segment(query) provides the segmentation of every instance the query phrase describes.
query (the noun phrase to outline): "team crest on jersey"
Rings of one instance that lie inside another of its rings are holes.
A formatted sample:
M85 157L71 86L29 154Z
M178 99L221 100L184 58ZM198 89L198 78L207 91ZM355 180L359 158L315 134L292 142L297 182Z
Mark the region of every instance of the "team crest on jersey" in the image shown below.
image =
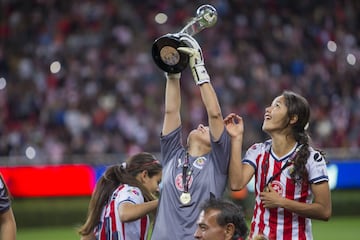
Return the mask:
M271 182L271 187L281 196L285 195L284 194L284 187L280 181L275 180Z
M183 182L182 173L180 173L176 176L175 180L175 184L176 188L180 191L184 191ZM189 181L189 189L191 186L193 181L193 177L191 176L187 176L190 178Z
M202 169L206 161L206 158L204 157L199 157L194 161L193 166L199 169Z

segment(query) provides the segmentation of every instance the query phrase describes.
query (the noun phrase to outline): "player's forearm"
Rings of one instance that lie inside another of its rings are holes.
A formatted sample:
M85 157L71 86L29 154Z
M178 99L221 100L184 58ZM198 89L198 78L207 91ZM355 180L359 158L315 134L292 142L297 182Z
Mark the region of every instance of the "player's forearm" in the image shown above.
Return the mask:
M236 191L240 190L245 187L245 186L242 181L242 164L241 160L242 152L242 144L243 140L242 136L236 138L232 138L231 143L231 152L229 168L229 184L230 188L232 191Z
M205 83L200 86L200 88L201 96L207 112L210 131L215 140L219 139L224 129L223 117L221 111L217 96L211 84L212 83Z
M280 206L289 211L297 214L303 217L321 220L328 221L331 215L331 210L321 204L317 203L304 203L293 200L288 199L286 198L282 198L282 200L280 204Z
M180 111L181 102L180 85L180 80L178 79L169 79L167 81L165 93L165 113L172 114L172 113L176 113Z
M178 79L169 79L167 81L165 93L165 100L164 119L162 131L162 135L166 135L175 129L181 124L180 111L181 104L180 89L180 80Z
M208 116L212 118L217 118L221 117L222 118L220 105L219 104L218 98L211 84L212 83L205 83L200 86L200 89L202 100L205 106Z
M1 224L0 229L1 227L0 234L0 239L3 240L15 240L16 238L16 224L14 216L11 207L7 212L3 213L1 217Z
M1 230L0 239L3 240L15 240L16 238L16 226L11 223L5 223L1 225Z
M158 200L155 200L147 202L141 204L137 204L125 203L120 205L119 208L119 212L120 220L123 222L127 222L136 220L144 216L157 208L158 204Z

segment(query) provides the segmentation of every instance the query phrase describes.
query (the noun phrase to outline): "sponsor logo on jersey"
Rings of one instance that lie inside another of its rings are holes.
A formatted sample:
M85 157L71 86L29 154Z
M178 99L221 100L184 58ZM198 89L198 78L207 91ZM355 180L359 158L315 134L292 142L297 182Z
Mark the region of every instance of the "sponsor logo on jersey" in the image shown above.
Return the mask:
M182 165L182 161L180 157L178 160L177 168L181 167Z
M323 159L322 155L318 153L315 153L313 158L315 162L321 162Z

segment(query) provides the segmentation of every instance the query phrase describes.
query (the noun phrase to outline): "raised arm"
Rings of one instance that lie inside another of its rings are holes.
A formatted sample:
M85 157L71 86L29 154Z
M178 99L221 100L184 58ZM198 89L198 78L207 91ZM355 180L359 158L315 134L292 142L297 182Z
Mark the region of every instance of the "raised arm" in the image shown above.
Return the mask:
M248 183L251 179L254 174L254 169L250 165L242 163L242 150L243 138L244 126L242 118L238 115L234 113L230 113L229 115L225 117L224 121L225 125L227 131L231 137L231 153L229 169L229 186L231 190L235 191L243 189Z
M187 34L181 36L180 40L185 43L189 47L181 47L177 49L187 54L190 56L189 63L195 82L200 88L201 97L206 109L208 117L210 132L214 140L218 140L220 137L224 129L224 125L221 110L215 90L210 82L210 78L204 65L204 61L202 52L201 48L195 39Z
M181 74L180 73L176 74L171 74L165 73L166 78L165 101L164 120L163 124L162 133L163 135L167 135L178 127L179 127L181 123L180 110L181 105L180 82L180 78Z
M202 99L206 109L208 117L210 131L214 139L217 140L219 139L224 129L223 117L221 111L217 96L210 82L209 83L205 83L201 85L200 86L200 90Z

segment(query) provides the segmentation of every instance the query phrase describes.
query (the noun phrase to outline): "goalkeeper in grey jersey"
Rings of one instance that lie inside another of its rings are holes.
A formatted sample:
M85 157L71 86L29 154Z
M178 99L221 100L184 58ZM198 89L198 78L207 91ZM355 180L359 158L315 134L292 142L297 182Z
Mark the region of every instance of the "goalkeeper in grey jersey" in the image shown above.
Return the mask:
M196 84L199 88L202 101L206 109L208 120L208 126L201 124L189 133L186 144L182 144L181 121L180 73L176 74L166 73L165 108L164 121L160 139L161 151L161 159L163 167L163 178L159 204L152 237L153 240L182 240L193 239L196 228L196 221L200 211L200 204L210 198L211 193L217 198L222 197L227 184L232 140L242 133L235 132L240 128L228 128L231 124L225 124L217 97L204 64L201 48L195 39L187 34L181 34L180 40L188 46L177 49L189 55L189 64Z

